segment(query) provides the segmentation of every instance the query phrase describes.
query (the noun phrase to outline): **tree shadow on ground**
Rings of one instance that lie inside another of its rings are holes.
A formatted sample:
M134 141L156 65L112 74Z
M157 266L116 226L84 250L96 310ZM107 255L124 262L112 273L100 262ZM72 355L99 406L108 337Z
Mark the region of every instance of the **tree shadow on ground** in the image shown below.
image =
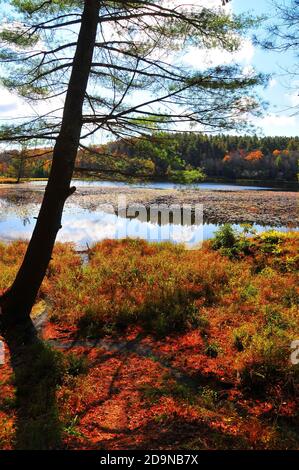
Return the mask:
M96 425L97 430L115 437L104 438L94 442L78 440L76 436L68 441L69 449L85 448L87 444L90 450L151 450L177 450L177 449L189 451L194 450L242 450L254 448L244 436L234 435L219 429L213 429L207 422L192 421L180 416L168 418L164 423L158 422L154 419L141 426L134 429L124 428L114 428Z
M61 428L56 401L56 388L60 380L60 355L52 350L39 339L31 320L17 327L16 326L7 329L3 335L9 349L16 396L16 416L14 449L22 450L44 450L61 448Z

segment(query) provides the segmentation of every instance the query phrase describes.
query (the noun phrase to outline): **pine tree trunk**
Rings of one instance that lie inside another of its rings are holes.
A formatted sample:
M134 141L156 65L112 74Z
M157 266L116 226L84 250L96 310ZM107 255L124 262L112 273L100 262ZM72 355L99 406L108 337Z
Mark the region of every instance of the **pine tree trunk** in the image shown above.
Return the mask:
M1 318L2 327L28 322L30 313L47 270L51 257L57 234L60 228L63 209L67 198L74 192L75 188L70 188L82 127L82 110L91 67L99 18L100 0L85 0L80 31L65 103L61 129L54 148L52 166L48 182L35 228L22 264L13 284L0 300L0 304L2 313Z
M22 150L20 157L20 160L19 165L17 179L16 184L19 184L21 180L23 174L24 164L24 160L25 162L23 152Z

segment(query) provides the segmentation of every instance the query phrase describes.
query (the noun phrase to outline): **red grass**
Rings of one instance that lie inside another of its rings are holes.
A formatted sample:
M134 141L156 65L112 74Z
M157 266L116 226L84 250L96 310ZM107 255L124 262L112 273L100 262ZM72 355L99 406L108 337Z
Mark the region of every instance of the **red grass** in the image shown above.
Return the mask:
M53 340L58 349L68 346L81 362L86 357L88 368L74 375L67 373L57 391L57 401L64 428L63 445L69 449L125 449L129 448L192 449L288 449L298 447L298 367L290 364L290 342L298 337L298 235L285 235L277 241L271 235L256 239L249 255L234 261L212 249L207 242L201 251L189 251L169 245L152 245L139 241L105 241L91 249L89 265L82 265L81 258L67 245L56 245L53 261L39 296L48 302L50 321L44 326L44 339ZM13 404L14 391L11 382L9 365L0 368L0 448L10 448L13 444L15 410ZM23 243L0 247L0 288L4 289L13 277L25 248ZM85 333L100 337L96 347L86 342ZM71 347L71 341L80 335L79 342Z

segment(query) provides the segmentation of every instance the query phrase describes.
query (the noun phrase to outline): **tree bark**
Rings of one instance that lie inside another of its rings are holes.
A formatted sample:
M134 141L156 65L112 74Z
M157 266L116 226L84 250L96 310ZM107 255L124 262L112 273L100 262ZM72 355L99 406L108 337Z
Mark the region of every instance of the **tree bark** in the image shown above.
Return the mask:
M23 175L24 165L25 160L24 157L24 150L22 150L20 155L20 159L17 178L16 184L19 184L21 179Z
M61 226L61 220L65 201L76 189L70 187L81 134L83 105L88 82L96 39L97 29L99 18L100 0L85 0L80 29L72 70L65 102L61 129L54 148L52 166L48 182L34 231L28 246L23 262L11 287L0 299L0 305L2 313L1 318L2 327L27 322L50 261L57 234Z

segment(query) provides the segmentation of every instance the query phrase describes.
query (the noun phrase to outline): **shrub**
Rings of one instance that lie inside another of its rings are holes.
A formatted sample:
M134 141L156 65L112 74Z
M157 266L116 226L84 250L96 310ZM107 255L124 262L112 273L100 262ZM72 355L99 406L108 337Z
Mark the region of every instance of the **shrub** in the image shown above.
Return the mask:
M287 333L276 326L270 325L266 325L264 329L252 337L249 348L247 349L248 355L248 359L245 363L240 374L242 386L254 393L265 393L268 388L277 383L283 383L285 386L289 381L291 376L294 372L289 361L291 339Z
M279 254L281 253L280 246L281 244L285 238L285 234L282 233L277 231L270 231L260 234L259 236L260 244L260 250L265 253L274 254L274 253Z
M203 386L205 387L200 387L199 392L201 400L202 403L205 408L209 409L214 410L216 406L219 399L218 394L218 392L212 389L208 386Z
M238 236L236 232L232 227L230 224L225 224L219 228L215 233L215 236L213 241L212 244L213 249L227 248L227 249L235 247L236 244L238 240Z
M212 342L206 346L205 350L205 354L211 358L215 358L218 357L219 353L223 352L222 351L222 350L218 344L217 342Z
M158 336L163 336L176 331L183 331L190 328L199 326L200 320L198 310L193 302L192 302L187 293L178 289L178 291L166 294L164 293L157 299L153 300L149 299L144 305L138 316L147 331L157 335Z
M285 292L282 298L282 301L283 305L289 308L293 306L298 306L299 304L299 293L295 286L291 286L285 290Z
M235 329L233 332L233 343L236 349L240 352L244 350L250 343L252 336L252 328L248 326L245 325Z
M233 229L230 224L223 224L215 233L215 237L212 243L212 248L216 250L220 250L222 254L231 258L237 258L241 255L249 255L252 244L247 236L248 232L247 228L243 229L243 233L239 233Z
M86 357L85 356L79 355L72 353L68 353L65 359L64 372L64 373L71 376L75 377L79 375L84 374L88 371L88 362Z
M240 297L242 301L246 301L256 297L257 293L258 293L258 289L254 286L251 284L249 284L247 285L241 289Z
M80 335L84 337L94 338L100 335L102 331L105 324L101 314L96 310L91 309L93 308L88 308L84 314L78 319L77 324L79 331Z
M284 316L283 316L278 308L270 305L265 307L265 318L267 327L285 330L289 327L289 323Z

